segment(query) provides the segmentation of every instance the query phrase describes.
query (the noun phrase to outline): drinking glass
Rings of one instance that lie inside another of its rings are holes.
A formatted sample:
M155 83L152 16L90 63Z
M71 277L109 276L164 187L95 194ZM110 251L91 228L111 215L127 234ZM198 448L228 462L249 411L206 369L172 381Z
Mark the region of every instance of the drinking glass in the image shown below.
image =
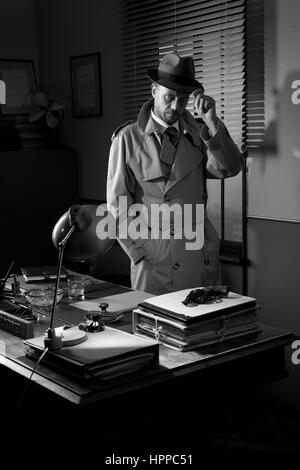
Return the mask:
M68 298L71 300L85 300L85 280L84 276L78 275L69 275L67 281Z

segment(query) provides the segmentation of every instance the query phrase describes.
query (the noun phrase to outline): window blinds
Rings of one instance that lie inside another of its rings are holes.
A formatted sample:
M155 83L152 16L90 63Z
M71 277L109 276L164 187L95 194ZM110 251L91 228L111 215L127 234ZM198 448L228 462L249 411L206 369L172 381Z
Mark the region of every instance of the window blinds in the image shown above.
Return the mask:
M264 139L265 127L265 117L264 74L264 2L261 0L247 0L247 21L246 25L247 37L246 58L247 56L246 67L247 86L246 101L247 133L246 138L247 150L254 150L260 146Z
M246 0L240 0L159 0L123 0L122 16L123 20L122 52L123 58L123 104L124 120L135 119L141 106L150 96L150 82L145 73L146 69L158 66L159 58L166 53L176 51L181 55L190 55L194 57L196 73L196 79L203 83L206 93L214 97L217 105L217 113L224 121L234 140L241 147L243 134L245 134L245 23ZM191 100L188 107L193 112Z
M264 91L263 26L263 0L122 0L122 48L123 120L135 119L143 103L151 97L150 83L145 70L158 67L159 59L166 53L176 51L182 56L193 56L196 70L196 79L203 84L206 94L213 96L216 101L217 114L225 123L233 139L241 149L259 146L263 138L264 128ZM242 242L242 191L243 179L240 175L230 181L221 181L210 182L209 189L210 216L219 233L221 239ZM193 113L193 103L191 98L187 108Z

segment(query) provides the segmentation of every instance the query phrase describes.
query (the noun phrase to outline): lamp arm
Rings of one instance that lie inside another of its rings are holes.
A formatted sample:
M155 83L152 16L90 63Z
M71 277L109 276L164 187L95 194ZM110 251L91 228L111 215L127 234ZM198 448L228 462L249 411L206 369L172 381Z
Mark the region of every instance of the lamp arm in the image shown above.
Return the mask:
M75 229L75 224L73 224L66 235L61 241L58 246L59 253L56 280L55 287L53 304L52 305L51 317L49 330L52 330L54 317L57 301L57 294L59 286L63 257L65 247L68 240L74 231Z
M58 246L60 249L61 245L63 248L63 250L68 240L74 231L76 227L75 224L72 224L68 232L64 238L59 242Z

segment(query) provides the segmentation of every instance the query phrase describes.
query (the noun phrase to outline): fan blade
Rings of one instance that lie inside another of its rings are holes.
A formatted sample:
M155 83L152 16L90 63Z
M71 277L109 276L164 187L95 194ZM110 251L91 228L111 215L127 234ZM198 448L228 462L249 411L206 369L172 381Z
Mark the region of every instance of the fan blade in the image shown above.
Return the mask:
M45 111L43 110L39 111L38 111L28 116L28 121L30 122L34 122L38 120L44 115L45 115Z
M59 119L56 117L50 112L48 112L46 116L47 123L50 128L56 128L59 124Z
M49 110L53 111L57 111L62 110L64 109L66 104L65 103L63 100L59 100L61 101L57 101L50 104L49 109Z
M48 100L45 94L46 93L41 92L37 92L36 95L35 94L37 104L41 107L46 108L48 107Z

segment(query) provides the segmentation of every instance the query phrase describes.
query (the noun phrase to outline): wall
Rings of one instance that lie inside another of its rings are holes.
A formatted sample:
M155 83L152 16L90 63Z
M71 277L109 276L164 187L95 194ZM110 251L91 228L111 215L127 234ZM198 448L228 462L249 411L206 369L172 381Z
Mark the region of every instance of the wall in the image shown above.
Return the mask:
M0 0L0 59L33 60L36 74L38 76L38 59L36 35L35 10L34 0ZM19 181L15 171L14 164L16 161L14 152L7 153L3 152L0 156L1 162L1 185L0 211L1 225L0 244L1 248L0 265L0 275L4 275L12 259L19 263L19 252L26 251L27 248L26 243L22 244L22 237L16 235L16 226L20 227L19 209L18 196L20 188L26 186L25 180ZM15 244L17 240L19 250L15 251Z
M265 85L266 99L267 134L264 148L254 156L249 175L248 255L251 265L249 269L249 295L256 297L262 308L259 319L264 322L300 334L300 299L299 295L300 269L300 224L286 221L290 219L296 219L300 213L300 159L296 156L300 146L299 135L300 109L291 104L290 81L292 76L300 79L300 60L298 44L300 43L300 3L296 0L265 0L265 55L266 77ZM300 410L299 396L300 384L300 366L294 366L291 362L292 349L287 348L287 363L290 377L266 388L268 396L272 396L285 405Z
M38 73L37 50L36 34L35 9L34 0L1 0L0 5L0 59L17 59L32 60L34 61L36 73Z
M300 3L295 0L280 0L274 1L266 0L265 5L265 85L266 119L266 133L264 142L260 149L253 155L250 171L249 186L249 215L285 220L294 220L300 222L300 139L299 128L300 118L300 106L292 103L291 96L293 91L291 86L294 80L300 80L300 62L298 45L300 37Z
M300 308L299 288L300 272L300 251L299 247L300 233L300 224L266 220L253 219L249 221L249 257L251 264L249 271L249 295L256 297L261 309L259 316L259 321L300 335L300 320L299 316ZM299 392L300 388L300 365L293 365L291 359L293 350L289 345L286 349L286 363L289 377L265 387L265 393L284 406L300 412Z
M42 149L33 151L27 150L1 152L0 163L0 176L5 174L5 178L1 178L0 191L0 201L6 201L0 207L1 230L0 235L0 264L1 274L6 272L12 259L15 259L14 273L22 266L55 265L57 261L57 253L52 242L52 230L57 221L73 202L77 189L76 155L68 149Z
M96 52L100 52L101 56L103 107L103 117L72 118L70 114L65 121L60 133L60 139L62 143L75 149L78 155L79 173L79 195L84 198L102 200L106 198L106 177L108 156L111 136L115 128L121 124L120 108L121 96L121 69L120 60L121 50L120 27L120 0L36 0L37 38L39 53L40 73L41 83L58 85L71 94L69 57Z

